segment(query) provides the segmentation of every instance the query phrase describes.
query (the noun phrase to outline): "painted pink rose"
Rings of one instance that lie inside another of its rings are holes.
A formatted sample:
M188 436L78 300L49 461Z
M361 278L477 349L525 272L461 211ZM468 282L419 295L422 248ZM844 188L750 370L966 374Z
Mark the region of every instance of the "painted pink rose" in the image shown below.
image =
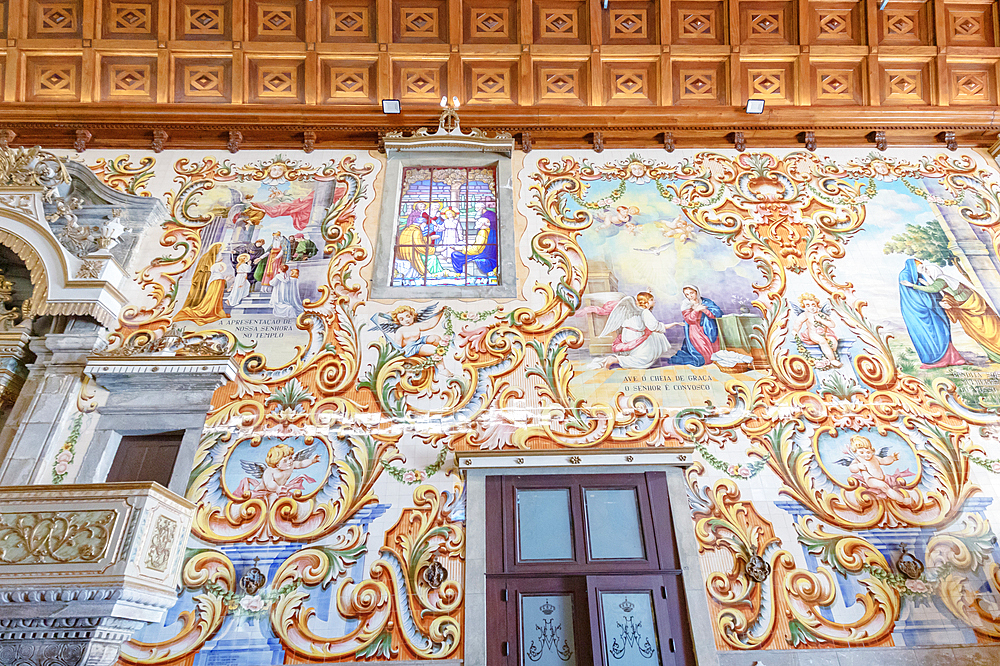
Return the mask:
M739 469L738 475L745 479L749 479L752 473L750 467L746 466L747 465L742 465Z
M241 607L250 612L257 612L263 610L265 607L265 602L258 596L254 596L250 597L244 597L240 602Z
M66 472L69 466L64 462L60 462L55 465L55 472L58 474L62 474Z
M418 480L415 471L407 471L402 475L403 482L408 483L413 483Z
M73 455L70 451L66 450L61 450L56 457L57 462L69 463L72 459Z
M922 594L929 592L930 590L927 584L920 580L907 580L905 584L906 588L912 592Z
M990 469L995 473L1000 473L1000 462L995 462L991 464Z
M736 464L732 464L728 466L727 471L728 474L734 476L739 474L739 468Z

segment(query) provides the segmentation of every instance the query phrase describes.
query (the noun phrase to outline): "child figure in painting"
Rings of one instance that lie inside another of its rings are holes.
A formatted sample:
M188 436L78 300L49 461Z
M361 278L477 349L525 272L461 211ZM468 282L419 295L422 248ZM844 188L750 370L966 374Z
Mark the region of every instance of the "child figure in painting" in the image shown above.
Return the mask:
M898 462L899 454L895 452L888 456L888 447L884 447L877 455L870 440L860 435L856 435L850 438L849 451L853 458L849 465L850 474L863 486L873 491L879 496L890 499L903 506L914 507L918 499L899 489L905 485L904 478L914 474L908 470L887 474L882 467ZM841 464L845 464L849 459L842 459Z
M598 228L624 227L631 232L636 228L632 218L640 213L639 207L633 206L619 205L614 210L610 210L606 213L602 225Z
M269 504L280 497L291 497L294 490L303 493L303 482L313 483L315 480L306 475L300 475L292 479L291 474L296 469L303 469L320 462L320 454L314 454L315 446L308 447L296 452L292 446L282 443L272 447L265 456L265 464L244 460L240 460L241 468L249 475L241 481L236 491L237 497L265 497Z
M821 309L819 299L812 293L803 293L800 298L799 320L794 332L803 343L818 346L822 354L828 360L828 365L837 368L842 367L842 363L837 356L839 341L833 329L834 324L826 309Z
M430 316L426 308L419 317L416 310L410 306L403 305L394 309L389 315L396 326L391 336L393 341L403 352L405 357L422 356L431 356L435 354L439 345L443 343L443 339L436 335L426 335L426 332L436 326L444 312L442 308L435 316Z

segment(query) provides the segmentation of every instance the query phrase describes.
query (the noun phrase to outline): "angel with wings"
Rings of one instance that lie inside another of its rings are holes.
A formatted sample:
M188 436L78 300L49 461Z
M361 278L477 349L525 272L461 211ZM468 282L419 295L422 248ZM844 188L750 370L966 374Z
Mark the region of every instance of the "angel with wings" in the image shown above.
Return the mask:
M269 503L280 497L291 497L296 490L299 495L304 491L304 482L314 483L315 479L303 474L290 479L293 470L306 468L321 461L320 455L315 453L316 445L304 448L296 452L291 445L280 443L270 448L263 464L254 461L240 460L241 467L248 476L241 481L236 491L236 496L245 498L256 497L265 497Z
M864 436L856 435L850 438L849 451L851 457L846 457L836 461L840 465L848 466L852 477L856 479L860 485L873 491L877 496L893 500L901 505L912 507L919 501L916 495L911 495L901 490L906 484L905 478L913 476L913 472L908 469L888 474L883 468L898 461L900 456L896 451L889 455L889 447L884 447L876 454L872 442Z
M398 306L388 314L380 313L371 319L395 348L408 358L416 356L433 356L438 353L438 348L449 341L440 336L427 333L439 323L445 308L435 311L438 304L434 303L418 312L413 307L406 305Z
M799 317L794 332L804 344L817 345L830 366L840 368L842 364L837 355L839 341L834 330L834 323L831 317L831 307L829 303L821 307L819 299L811 293L804 293L800 296L799 305L790 302L790 307Z
M222 243L214 243L200 259L192 280L191 286L183 307L174 317L173 321L191 321L198 325L206 325L231 316L223 309L226 286L234 281L234 274L231 264L220 257Z
M615 361L621 368L636 369L646 369L671 351L671 345L665 335L666 329L682 325L678 323L663 324L656 319L652 312L654 297L650 292L642 291L634 297L628 296L614 304L600 337L604 337L617 330L618 334L612 345L613 354L597 361L598 365L605 368Z

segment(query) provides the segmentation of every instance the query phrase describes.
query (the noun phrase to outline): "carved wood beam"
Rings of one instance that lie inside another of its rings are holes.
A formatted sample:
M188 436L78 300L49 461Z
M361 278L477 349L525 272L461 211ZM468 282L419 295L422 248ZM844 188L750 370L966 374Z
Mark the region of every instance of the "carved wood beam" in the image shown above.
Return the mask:
M748 116L742 108L726 107L711 109L668 107L537 107L527 108L463 108L463 125L521 135L529 132L531 148L594 148L596 135L613 148L666 147L675 144L703 148L732 147L736 131L752 137L755 147L801 145L806 130L825 147L870 145L875 132L883 132L890 145L940 145L945 132L953 132L955 141L964 146L988 147L997 140L999 127L995 124L993 108L925 107L918 108L822 107L792 107L769 109L767 116ZM73 148L82 131L92 132L87 149L147 148L153 131L167 132L172 149L231 147L232 133L241 133L243 140L235 142L237 149L304 149L319 144L332 148L377 148L379 133L396 130L413 131L420 127L434 127L440 108L411 109L390 117L375 109L352 107L297 108L252 106L226 107L203 105L73 105L13 103L0 106L0 127L16 133L15 145Z

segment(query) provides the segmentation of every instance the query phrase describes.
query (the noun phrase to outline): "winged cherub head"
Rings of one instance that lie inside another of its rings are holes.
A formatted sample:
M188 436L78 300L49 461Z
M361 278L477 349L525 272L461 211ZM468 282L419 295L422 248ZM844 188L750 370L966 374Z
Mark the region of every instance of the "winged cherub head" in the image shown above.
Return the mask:
M294 448L287 444L279 444L272 447L266 455L265 462L269 467L273 467L282 470L287 470L292 469L294 461Z
M416 319L417 314L414 308L406 305L402 305L391 311L390 316L395 323L402 326L407 326L413 324Z
M820 307L820 301L814 294L806 292L800 296L799 301L801 307L808 312L813 313L819 311Z

